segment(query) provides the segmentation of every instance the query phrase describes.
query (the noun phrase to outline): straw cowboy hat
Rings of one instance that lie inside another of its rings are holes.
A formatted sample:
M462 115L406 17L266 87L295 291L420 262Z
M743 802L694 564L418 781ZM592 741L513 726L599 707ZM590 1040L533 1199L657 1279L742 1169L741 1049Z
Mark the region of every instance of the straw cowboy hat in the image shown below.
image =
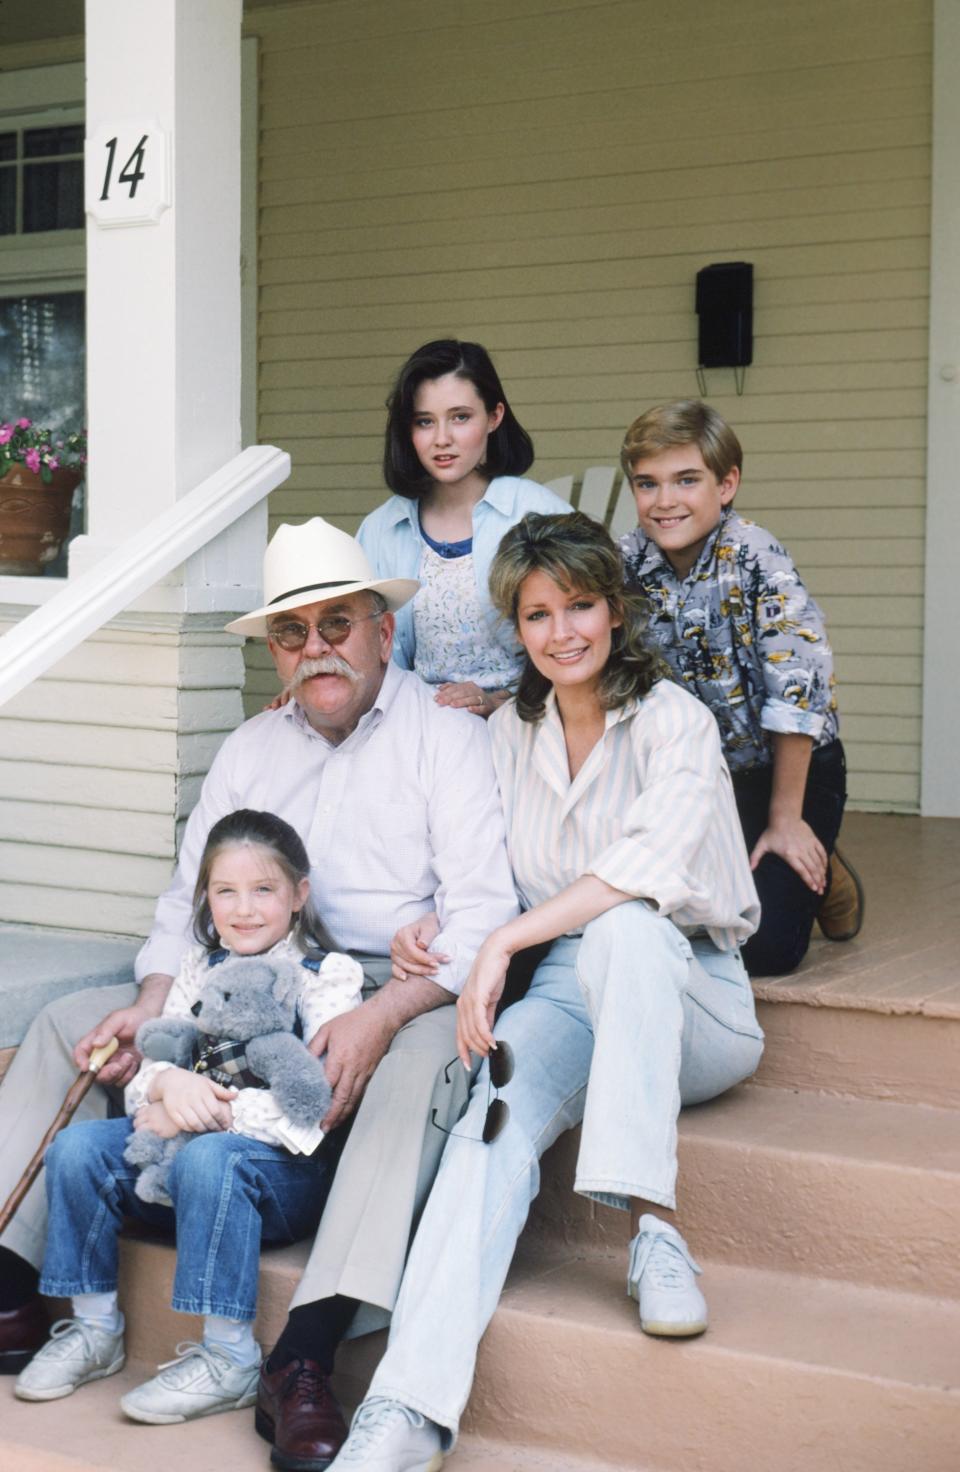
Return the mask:
M266 605L229 623L226 631L249 636L267 636L267 618L277 613L316 602L369 590L379 593L385 600L390 611L396 611L413 597L420 585L416 580L407 578L376 579L360 543L319 516L303 524L281 524L265 550L263 578Z

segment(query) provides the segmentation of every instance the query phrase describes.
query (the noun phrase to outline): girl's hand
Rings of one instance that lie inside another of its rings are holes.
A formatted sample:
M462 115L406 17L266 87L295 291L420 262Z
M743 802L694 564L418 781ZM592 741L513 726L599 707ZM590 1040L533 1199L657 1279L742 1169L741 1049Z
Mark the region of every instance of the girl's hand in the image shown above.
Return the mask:
M751 869L755 870L765 853L774 853L784 860L814 893L823 894L826 882L828 857L822 844L808 824L801 818L782 818L773 820L759 838L750 856Z
M292 697L289 690L284 690L277 695L267 704L263 708L264 711L271 711L281 709L290 701Z
M168 1115L178 1130L196 1133L224 1130L232 1123L231 1102L239 1092L234 1088L227 1088L195 1073L179 1068L170 1068L161 1071L150 1087L151 1101L162 1103Z
M137 1111L134 1117L134 1130L148 1129L162 1138L171 1138L180 1132L170 1117L162 1103L156 1102L142 1105Z
M506 693L485 691L472 681L454 683L450 682L438 686L435 698L436 704L465 709L472 713L487 718L502 703Z
M495 1010L504 988L507 970L511 957L494 932L481 947L457 1003L457 1052L465 1068L471 1068L470 1051L484 1058L496 1044L492 1030Z
M441 963L449 961L450 957L443 954L431 954L428 949L440 930L439 920L435 912L427 912L416 921L398 929L391 943L392 979L406 981L410 975L434 977Z

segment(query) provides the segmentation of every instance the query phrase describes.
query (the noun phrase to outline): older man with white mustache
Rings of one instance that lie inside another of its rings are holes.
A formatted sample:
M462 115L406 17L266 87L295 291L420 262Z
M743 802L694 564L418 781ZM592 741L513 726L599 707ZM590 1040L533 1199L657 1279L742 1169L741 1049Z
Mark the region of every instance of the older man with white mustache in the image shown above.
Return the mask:
M482 940L518 912L485 723L465 712L439 707L422 681L390 661L395 613L418 589L413 579L375 579L358 542L318 517L302 526L280 526L264 557L265 606L227 626L239 634L264 636L290 703L255 716L227 737L210 770L187 826L173 883L158 902L153 928L137 959L138 994L126 987L81 992L39 1013L0 1092L0 1200L7 1195L74 1074L93 1048L116 1034L122 1045L99 1079L115 1086L126 1084L139 1060L132 1043L139 1023L158 1014L191 935L191 901L201 851L211 825L226 813L245 807L275 812L296 827L311 857L312 896L339 949L355 953L368 977L364 1004L323 1026L309 1044L324 1060L334 1099L321 1127L329 1130L358 1110L287 1327L262 1370L256 1427L273 1445L273 1465L304 1472L328 1466L347 1431L327 1383L336 1347L343 1335L385 1323L398 1291L410 1232L433 1180L446 1135L465 1103L468 1080L462 1068L446 1069L455 1052L455 1000ZM26 1285L43 1254L45 1205L42 1186L32 1190L0 1246L0 1280ZM390 946L397 929L436 912L441 928L430 948L441 962L435 977L391 975ZM37 1307L26 1290L21 1304L0 1319L10 1360L37 1347ZM83 1110L88 1116L106 1113L107 1095L94 1087ZM108 1007L114 1009L93 1029L90 1023Z

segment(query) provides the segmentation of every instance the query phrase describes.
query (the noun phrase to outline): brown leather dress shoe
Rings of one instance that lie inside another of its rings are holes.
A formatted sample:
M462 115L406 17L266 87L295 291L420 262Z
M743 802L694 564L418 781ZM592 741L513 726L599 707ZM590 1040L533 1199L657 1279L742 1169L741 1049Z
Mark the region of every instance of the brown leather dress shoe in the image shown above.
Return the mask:
M329 1378L315 1361L296 1359L270 1374L265 1363L260 1372L255 1418L256 1431L273 1445L270 1462L284 1472L323 1472L335 1458L347 1435L347 1427L340 1407L329 1387Z
M849 862L835 849L829 861L830 882L827 892L818 909L816 918L822 934L831 941L842 942L852 940L859 932L863 924L864 906L864 892L860 878Z
M18 1374L24 1369L38 1349L45 1343L49 1335L49 1321L40 1296L35 1294L25 1305L13 1310L0 1312L0 1374Z

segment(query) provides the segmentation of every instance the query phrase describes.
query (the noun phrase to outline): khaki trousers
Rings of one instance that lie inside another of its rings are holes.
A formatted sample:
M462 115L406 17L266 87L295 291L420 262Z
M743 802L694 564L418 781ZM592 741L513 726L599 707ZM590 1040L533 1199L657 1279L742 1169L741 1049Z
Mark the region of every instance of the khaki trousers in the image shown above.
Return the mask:
M456 1008L447 1005L417 1017L400 1029L368 1085L342 1155L320 1227L294 1305L341 1292L364 1303L350 1332L362 1333L386 1323L398 1293L408 1245L436 1172L449 1129L463 1110L470 1082L459 1062L447 1068L455 1054ZM78 1071L71 1056L74 1043L112 1010L134 1003L137 988L127 985L81 991L50 1004L35 1017L0 1088L0 1203L12 1191ZM42 1172L2 1238L2 1244L40 1268L44 1250L47 1208ZM93 1086L75 1118L105 1118L109 1091ZM373 986L385 979L390 964L380 958L359 957Z

